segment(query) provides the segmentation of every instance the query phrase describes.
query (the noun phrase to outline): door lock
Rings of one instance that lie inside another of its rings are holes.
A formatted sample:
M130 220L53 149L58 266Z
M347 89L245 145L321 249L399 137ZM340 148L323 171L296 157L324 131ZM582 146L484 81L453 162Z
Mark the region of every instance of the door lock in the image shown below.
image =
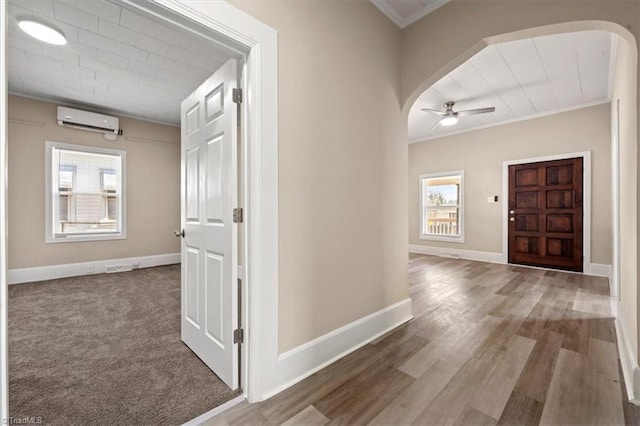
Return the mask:
M510 210L509 213L513 215L514 213L515 215L515 210Z
M512 222L514 222L516 220L515 217L510 217L509 221L510 220Z
M178 230L174 231L174 233L175 237L180 237L184 238L185 236L185 231L184 229L180 231Z

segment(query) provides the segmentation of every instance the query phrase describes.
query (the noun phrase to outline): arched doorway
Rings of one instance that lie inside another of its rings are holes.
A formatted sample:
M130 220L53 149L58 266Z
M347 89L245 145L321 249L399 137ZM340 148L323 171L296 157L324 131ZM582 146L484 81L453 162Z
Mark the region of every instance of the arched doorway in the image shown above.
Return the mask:
M405 118L420 95L442 78L488 46L530 38L575 32L599 30L614 34L616 39L615 60L611 62L612 86L610 101L610 127L611 149L610 186L612 211L610 220L611 252L611 271L607 274L611 282L612 293L617 301L616 312L616 330L618 334L618 345L629 396L633 400L634 378L638 371L637 236L637 91L637 49L634 36L619 24L601 21L578 21L537 27L488 37L479 41L426 78L409 94L403 107ZM482 260L505 261L503 248L502 260L490 257ZM416 207L410 204L410 210Z

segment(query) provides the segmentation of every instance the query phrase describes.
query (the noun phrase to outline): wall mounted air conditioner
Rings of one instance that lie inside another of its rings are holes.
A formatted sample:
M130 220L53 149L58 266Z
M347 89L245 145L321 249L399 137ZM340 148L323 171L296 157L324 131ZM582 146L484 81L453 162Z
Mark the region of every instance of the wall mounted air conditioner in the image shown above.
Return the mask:
M116 117L65 107L57 106L57 119L58 125L68 127L84 130L103 133L106 140L116 140L118 135L123 134L119 127L119 119Z

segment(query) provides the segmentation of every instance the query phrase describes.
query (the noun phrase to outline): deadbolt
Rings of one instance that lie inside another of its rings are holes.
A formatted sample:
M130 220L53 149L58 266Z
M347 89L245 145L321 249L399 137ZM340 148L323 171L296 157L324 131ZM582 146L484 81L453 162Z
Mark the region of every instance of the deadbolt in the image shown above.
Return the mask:
M510 212L509 213L513 215L514 213L515 215L515 210L510 210Z

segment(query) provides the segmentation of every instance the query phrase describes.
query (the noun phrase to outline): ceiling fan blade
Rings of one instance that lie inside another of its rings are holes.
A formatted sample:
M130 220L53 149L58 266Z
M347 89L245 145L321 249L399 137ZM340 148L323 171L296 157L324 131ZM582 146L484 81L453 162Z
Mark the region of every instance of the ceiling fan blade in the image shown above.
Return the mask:
M440 125L441 120L438 120L432 127L430 130L431 131L433 130Z
M495 111L495 107L485 107L487 108L482 108L474 109L459 111L457 112L459 116L473 115L486 113L490 113Z
M443 116L447 114L446 112L441 111L428 108L424 108L420 110L423 111L434 113L438 115Z

